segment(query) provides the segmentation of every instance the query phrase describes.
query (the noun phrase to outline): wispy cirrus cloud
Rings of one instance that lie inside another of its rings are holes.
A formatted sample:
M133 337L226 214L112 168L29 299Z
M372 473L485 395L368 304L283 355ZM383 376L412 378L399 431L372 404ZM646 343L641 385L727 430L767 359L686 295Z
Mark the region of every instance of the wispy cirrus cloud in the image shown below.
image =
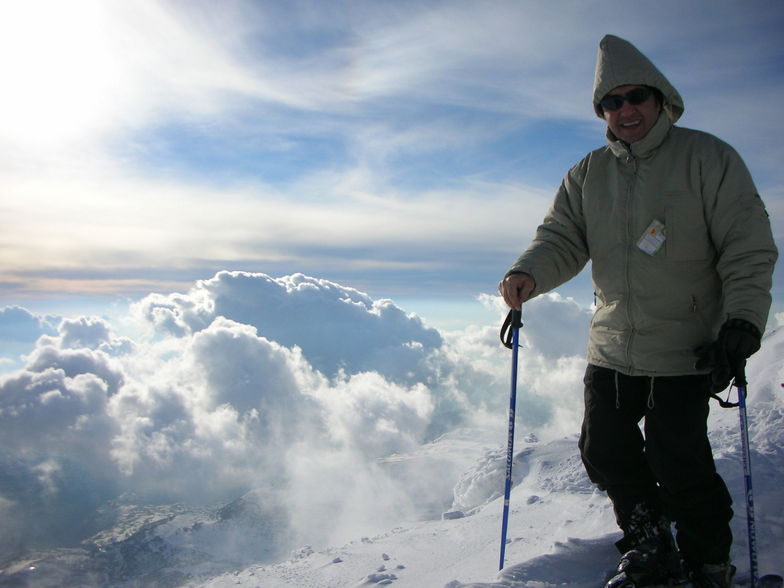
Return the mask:
M737 84L737 74L749 62L763 87L776 88L781 76L760 62L782 50L762 16L727 4L679 7L683 17L674 28L661 6L622 7L610 13L582 3L501 3L490 9L472 2L338 3L175 3L151 0L137 3L76 1L67 5L37 0L2 7L0 61L10 80L0 100L0 179L4 185L0 238L0 279L10 285L9 300L34 292L109 290L128 293L202 277L227 266L275 272L337 272L329 275L361 285L395 283L396 294L441 272L435 283L445 284L449 272L473 277L464 292L486 291L526 242L566 168L602 141L602 125L589 106L596 43L606 31L626 35L650 55L685 93L688 119L737 144L768 193L782 194L774 163L780 160L779 133L767 123L777 106L764 96L754 101L759 116L738 117L737 105L746 90ZM704 52L684 52L695 34L706 44ZM781 10L772 9L767 21L781 21ZM724 80L721 92L704 92Z

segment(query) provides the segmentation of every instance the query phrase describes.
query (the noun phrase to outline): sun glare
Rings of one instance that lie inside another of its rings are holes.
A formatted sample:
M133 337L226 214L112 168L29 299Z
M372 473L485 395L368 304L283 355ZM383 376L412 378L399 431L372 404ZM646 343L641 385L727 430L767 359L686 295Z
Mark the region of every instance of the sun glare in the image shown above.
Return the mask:
M3 91L0 95L0 137L14 145L23 146L56 148L79 141L101 129L112 109L112 96L116 89L116 75L109 18L100 1L76 0L67 2L45 1L7 2L0 9L0 70L4 75Z

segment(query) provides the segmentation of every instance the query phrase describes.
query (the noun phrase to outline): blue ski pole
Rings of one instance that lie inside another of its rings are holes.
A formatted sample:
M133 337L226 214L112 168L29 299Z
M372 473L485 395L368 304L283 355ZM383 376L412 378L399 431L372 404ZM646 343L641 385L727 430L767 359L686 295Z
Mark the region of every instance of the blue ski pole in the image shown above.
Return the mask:
M751 580L751 588L757 588L758 572L756 541L756 532L752 481L746 404L747 384L742 369L734 384L738 390L739 401L738 403L740 423L741 439L746 501L748 542Z
M522 326L520 310L510 310L501 331L501 339L505 346L512 350L511 388L510 396L507 453L503 511L501 537L499 570L504 569L510 498L514 452L514 440L516 405L517 372L519 341L519 330Z

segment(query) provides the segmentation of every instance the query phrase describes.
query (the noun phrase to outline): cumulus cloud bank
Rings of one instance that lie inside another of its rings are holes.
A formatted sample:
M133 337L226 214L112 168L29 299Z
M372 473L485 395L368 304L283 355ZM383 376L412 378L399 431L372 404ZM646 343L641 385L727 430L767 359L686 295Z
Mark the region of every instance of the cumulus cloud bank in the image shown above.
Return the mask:
M498 342L498 325L473 327L461 333L441 333L387 300L375 300L356 290L301 274L275 278L259 273L221 272L184 293L148 296L132 306L131 316L149 331L133 340L119 335L107 320L91 317L64 318L55 330L43 330L30 312L5 309L40 335L23 368L0 377L0 516L0 553L12 553L34 545L75 543L97 530L100 506L115 500L160 504L179 502L198 504L232 500L253 489L285 512L286 541L296 542L307 523L309 541L347 535L372 520L381 526L417 509L405 480L384 469L378 459L409 452L451 429L495 421L502 430L508 394L508 356ZM580 352L589 315L572 302L551 294L531 303L523 339L520 419L526 427L556 434L575 431L579 421ZM486 303L504 313L497 299L488 297ZM439 476L432 469L417 476Z

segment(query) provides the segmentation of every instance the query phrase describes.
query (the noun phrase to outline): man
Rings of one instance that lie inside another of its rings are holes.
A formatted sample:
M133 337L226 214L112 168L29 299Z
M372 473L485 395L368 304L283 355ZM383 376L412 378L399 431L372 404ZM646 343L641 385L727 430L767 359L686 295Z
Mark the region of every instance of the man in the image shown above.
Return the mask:
M730 586L735 569L730 563L732 502L723 480L716 471L707 435L708 394L727 388L732 377L741 376L747 358L758 349L769 311L772 274L777 255L767 214L744 162L731 147L709 134L673 126L685 109L682 98L664 75L629 42L609 34L600 42L593 94L594 111L607 122L607 146L592 152L570 169L533 241L506 274L498 288L509 306L516 309L532 297L550 291L578 274L590 259L597 306L590 330L585 387L585 412L579 447L590 479L608 493L624 536L617 546L624 555L610 586L670 585L684 580L683 561L698 586ZM677 547L670 530L670 521L675 522ZM702 345L700 362L694 351ZM637 426L644 418L644 435Z

